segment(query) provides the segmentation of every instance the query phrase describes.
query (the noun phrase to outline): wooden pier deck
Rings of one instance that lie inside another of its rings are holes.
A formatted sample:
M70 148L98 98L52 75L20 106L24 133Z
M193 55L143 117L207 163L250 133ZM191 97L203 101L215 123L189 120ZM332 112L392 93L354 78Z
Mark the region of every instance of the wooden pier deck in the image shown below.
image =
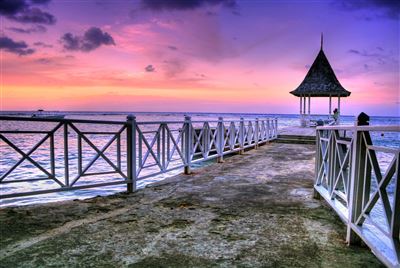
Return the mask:
M244 155L236 155L225 159L224 163L211 165L195 170L192 175L179 175L131 194L122 194L79 201L73 201L15 208L0 209L1 242L0 255L0 267L293 267L381 267L382 265L367 248L347 247L345 243L345 227L336 215L323 202L312 198L315 147L311 145L269 143L256 150L247 151Z

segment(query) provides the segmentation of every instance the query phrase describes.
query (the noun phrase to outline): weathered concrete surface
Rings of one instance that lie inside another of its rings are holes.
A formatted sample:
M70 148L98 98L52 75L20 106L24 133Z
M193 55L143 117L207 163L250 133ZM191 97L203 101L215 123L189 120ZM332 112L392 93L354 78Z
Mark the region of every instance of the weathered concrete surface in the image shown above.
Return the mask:
M271 144L227 159L225 163L211 165L195 171L193 175L187 176L181 175L131 194L123 194L107 197L100 197L88 200L0 210L1 238L0 267L6 267L217 267L380 267L380 263L366 248L350 247L345 246L345 227L333 213L319 201L312 199L312 185L314 162L314 147L309 145Z
M278 134L283 135L306 136L316 136L316 128L314 127L306 127L294 126L290 126L288 127L284 127L279 129Z

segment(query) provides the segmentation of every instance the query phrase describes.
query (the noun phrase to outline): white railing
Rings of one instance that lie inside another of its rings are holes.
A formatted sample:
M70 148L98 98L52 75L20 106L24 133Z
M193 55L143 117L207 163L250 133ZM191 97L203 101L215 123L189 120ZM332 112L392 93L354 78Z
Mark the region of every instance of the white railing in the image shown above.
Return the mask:
M216 158L222 163L224 155L243 151L248 148L257 148L259 144L275 139L277 135L277 119L230 120L225 122L222 117L215 121L192 121L190 117L185 117L185 121L137 122L135 116L128 116L127 121L110 121L32 118L0 116L0 174L1 198L7 198L122 184L126 184L129 192L135 190L138 181L183 167L187 175L194 164Z
M315 171L316 177L314 188L316 197L322 196L347 225L347 243L352 244L359 242L361 238L372 250L377 257L389 267L400 267L400 232L400 157L400 149L397 143L392 146L379 146L380 135L391 134L397 142L400 134L400 126L379 126L357 125L355 126L336 126L318 127L316 133L316 167ZM384 154L386 161L381 161L376 154ZM377 144L373 144L374 140L378 140Z

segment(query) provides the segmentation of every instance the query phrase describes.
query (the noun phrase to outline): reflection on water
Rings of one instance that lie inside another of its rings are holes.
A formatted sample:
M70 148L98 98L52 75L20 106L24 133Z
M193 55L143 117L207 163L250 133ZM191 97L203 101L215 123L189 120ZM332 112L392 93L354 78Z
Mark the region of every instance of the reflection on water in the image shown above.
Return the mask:
M39 180L47 175L26 158L3 181L19 181L27 179L38 179L32 182L5 183L0 186L1 194L8 194L17 192L59 188L59 184L53 180ZM6 206L23 205L55 201L87 198L99 195L107 195L123 191L127 188L125 184L94 188L82 190L70 191L1 200L0 206ZM61 183L65 183L64 147L63 142L64 128L56 129L58 123L38 122L19 122L3 121L0 126L1 130L34 130L46 132L54 130L54 173ZM51 139L46 137L46 133L40 134L3 134L7 139L14 144L26 155L37 144L46 139L30 156L33 161L38 163L46 171L52 171L51 159ZM84 132L96 148L101 149L113 138L115 134L89 134L93 132L118 132L123 125L75 124L79 131ZM126 131L120 133L120 141L115 140L103 154L120 169L122 173L126 174ZM71 182L78 176L79 160L78 154L79 142L77 132L73 129L68 127L68 136L69 176ZM0 145L0 176L2 176L21 159L22 155L1 140ZM136 114L138 122L149 121L183 121L185 115L173 113L141 113ZM67 114L66 118L73 119L90 119L95 120L126 121L126 114ZM372 138L377 145L400 148L399 133L373 133ZM111 174L82 177L77 181L76 186L94 182L99 183L124 180L122 176L117 174ZM242 115L249 118L262 117L278 117L279 127L292 126L298 125L298 117L294 115L248 115ZM235 114L192 114L192 120L197 121L217 120L219 116L223 116L225 120L238 120L241 115ZM82 139L82 168L88 165L97 153L88 142ZM112 171L114 169L100 156L93 165L88 169L87 173ZM137 183L139 188L182 172L180 168L168 173L141 180ZM400 118L378 117L372 118L371 123L376 125L399 124ZM384 153L378 154L383 174L391 160L392 156ZM140 177L159 171L156 167L141 170ZM159 125L140 125L141 130L145 132L156 129ZM354 117L342 117L342 123L353 124ZM182 123L170 124L171 129L180 130ZM146 165L156 164L151 154L147 160ZM155 133L146 133L145 136L150 143ZM393 194L395 185L391 183L388 188L388 192ZM170 167L181 165L180 161L172 162ZM152 148L157 152L157 141ZM118 143L121 149L120 154L117 153ZM178 130L174 134L175 140L179 134ZM172 158L179 158L176 151ZM147 148L143 146L142 151L146 152ZM195 123L200 127L202 123ZM374 211L371 213L383 213Z

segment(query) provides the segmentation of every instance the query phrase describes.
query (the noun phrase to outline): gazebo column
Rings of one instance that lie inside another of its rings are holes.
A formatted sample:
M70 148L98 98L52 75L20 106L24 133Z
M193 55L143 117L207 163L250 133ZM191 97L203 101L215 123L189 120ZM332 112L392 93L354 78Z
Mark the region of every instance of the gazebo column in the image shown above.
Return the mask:
M308 99L308 114L310 117L310 104L311 98L309 94Z
M300 95L300 116L301 116L303 112L302 109L302 98Z
M338 111L338 115L339 114L338 118L338 122L340 122L340 94L338 97L338 109L337 107Z
M306 98L304 95L303 99L304 97L303 102L303 114L306 114Z
M331 110L332 112L331 107L331 95L329 95L329 115L331 115Z

